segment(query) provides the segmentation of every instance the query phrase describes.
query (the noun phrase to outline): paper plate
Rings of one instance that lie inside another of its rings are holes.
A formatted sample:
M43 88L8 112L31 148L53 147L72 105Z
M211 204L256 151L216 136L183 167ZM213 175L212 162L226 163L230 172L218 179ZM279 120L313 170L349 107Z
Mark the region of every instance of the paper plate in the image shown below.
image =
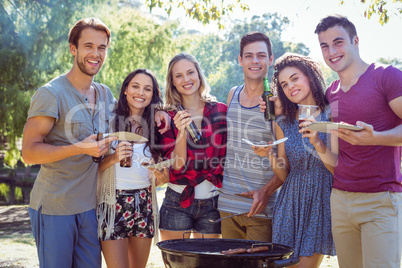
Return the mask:
M128 141L143 142L147 142L148 140L148 139L144 137L134 133L130 132L115 132L107 135L106 134L104 138L109 137L118 137L118 140Z
M315 131L327 133L330 133L331 130L346 129L354 131L360 131L364 128L363 127L341 123L327 122L315 122L317 123L313 123L308 126L308 129Z
M140 164L143 166L143 167L155 169L161 169L165 167L168 168L174 163L175 159L176 158L172 158L155 164L149 164L144 162Z
M258 147L267 147L276 145L286 141L288 138L289 137L285 137L285 138L275 141L271 144L267 144L267 142L262 142L254 143L244 138L242 140L250 145Z

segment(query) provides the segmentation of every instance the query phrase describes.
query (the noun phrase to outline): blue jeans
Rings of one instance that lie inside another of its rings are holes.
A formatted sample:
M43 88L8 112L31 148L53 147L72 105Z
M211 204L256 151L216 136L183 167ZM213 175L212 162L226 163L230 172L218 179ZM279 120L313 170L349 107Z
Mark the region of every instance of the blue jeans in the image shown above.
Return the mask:
M46 215L41 213L41 207L39 211L29 208L29 212L31 221L31 225L37 248L39 261L41 268L66 267L66 268L77 267L101 267L101 251L100 244L97 233L97 221L96 214L94 209L89 211L73 215Z
M181 208L179 199L181 195L168 187L166 191L164 200L160 210L160 224L159 228L162 230L175 231L191 231L193 230L199 233L206 234L221 234L221 224L208 221L210 220L216 220L221 216L217 210L218 196L207 199L194 199L194 202L188 208Z

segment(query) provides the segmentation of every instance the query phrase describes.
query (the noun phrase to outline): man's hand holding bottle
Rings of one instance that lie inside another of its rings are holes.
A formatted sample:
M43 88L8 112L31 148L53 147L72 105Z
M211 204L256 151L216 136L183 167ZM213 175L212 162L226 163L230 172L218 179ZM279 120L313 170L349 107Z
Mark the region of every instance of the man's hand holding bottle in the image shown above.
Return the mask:
M278 96L273 96L268 99L272 101L275 103L275 115L277 116L283 113L282 110L282 104ZM264 113L266 109L266 102L262 99L264 98L260 97L259 102L260 107L260 111Z

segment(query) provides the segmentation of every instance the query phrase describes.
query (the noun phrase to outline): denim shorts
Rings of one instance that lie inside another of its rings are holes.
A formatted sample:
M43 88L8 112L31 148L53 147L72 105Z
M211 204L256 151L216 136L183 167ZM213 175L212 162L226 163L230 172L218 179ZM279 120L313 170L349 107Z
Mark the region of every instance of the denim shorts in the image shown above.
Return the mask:
M168 187L166 191L164 200L160 210L160 224L159 228L162 230L175 231L195 231L204 234L221 234L221 223L215 223L208 221L219 219L220 215L217 209L218 200L218 196L207 199L194 199L194 202L189 207L185 208L181 207L179 199L181 194L178 193Z

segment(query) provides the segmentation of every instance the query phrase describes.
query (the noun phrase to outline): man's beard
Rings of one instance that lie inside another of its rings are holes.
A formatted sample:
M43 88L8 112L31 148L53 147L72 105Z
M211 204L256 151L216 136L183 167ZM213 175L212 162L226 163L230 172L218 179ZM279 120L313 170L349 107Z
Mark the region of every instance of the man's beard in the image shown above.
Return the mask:
M80 58L78 52L77 55L77 64L82 73L83 73L89 76L93 76L97 74L99 72L100 68L103 65L100 65L98 69L96 71L90 72L85 66L85 59L79 60Z

